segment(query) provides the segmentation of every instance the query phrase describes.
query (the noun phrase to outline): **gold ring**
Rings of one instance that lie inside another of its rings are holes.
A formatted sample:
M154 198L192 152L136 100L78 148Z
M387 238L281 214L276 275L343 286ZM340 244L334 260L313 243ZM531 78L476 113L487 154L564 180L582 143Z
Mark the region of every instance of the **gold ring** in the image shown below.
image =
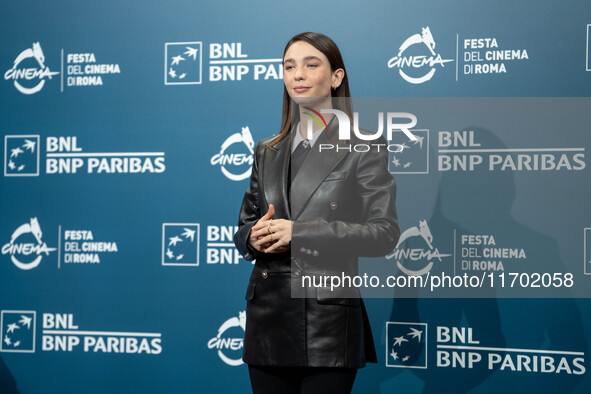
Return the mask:
M272 234L271 228L270 230L271 225L269 224L267 228L269 234Z

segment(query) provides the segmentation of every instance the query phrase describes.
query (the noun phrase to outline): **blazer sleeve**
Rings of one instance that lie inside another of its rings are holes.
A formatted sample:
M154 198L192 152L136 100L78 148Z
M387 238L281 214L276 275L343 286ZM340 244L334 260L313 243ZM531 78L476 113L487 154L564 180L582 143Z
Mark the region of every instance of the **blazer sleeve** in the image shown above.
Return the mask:
M357 190L351 192L357 193L361 203L360 214L356 217L351 217L348 221L338 220L329 222L321 217L308 220L294 222L292 230L292 253L302 252L310 254L310 250L314 251L313 256L321 258L327 253L340 255L344 254L371 257L383 256L391 252L397 244L400 234L395 206L396 190L396 182L388 170L388 153L386 149L374 149L368 152L360 153L356 171Z
M251 173L250 185L244 196L240 211L238 224L239 228L234 237L234 242L237 249L245 259L251 261L257 258L260 253L249 244L249 238L250 232L255 223L260 219L259 192L259 182L258 184L260 155L262 154L262 144L259 142L255 148L254 160Z

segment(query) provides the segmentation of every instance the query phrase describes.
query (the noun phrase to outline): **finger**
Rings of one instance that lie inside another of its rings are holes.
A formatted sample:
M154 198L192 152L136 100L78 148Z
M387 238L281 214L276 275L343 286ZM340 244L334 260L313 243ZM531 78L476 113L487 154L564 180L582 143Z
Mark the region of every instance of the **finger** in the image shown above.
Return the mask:
M271 234L270 236L262 237L258 238L254 244L253 243L253 247L255 245L259 248L264 249L268 248L274 241L272 238Z
M275 210L273 204L270 204L267 212L264 216L259 219L259 222L263 221L267 221L273 217L275 213Z
M266 226L262 228L257 230L253 233L252 233L257 239L259 238L263 238L269 235L268 226Z
M250 241L250 245L255 249L258 251L262 252L264 249L257 240L256 238L251 238Z
M283 239L278 239L269 247L265 249L265 253L277 253L282 248L286 246L285 241L281 240Z
M258 220L252 228L255 231L260 229L264 227L267 220L264 216Z
M273 204L269 204L269 209L266 214L261 217L255 224L252 228L251 231L253 230L256 231L266 227L268 224L267 222L274 216L275 210Z

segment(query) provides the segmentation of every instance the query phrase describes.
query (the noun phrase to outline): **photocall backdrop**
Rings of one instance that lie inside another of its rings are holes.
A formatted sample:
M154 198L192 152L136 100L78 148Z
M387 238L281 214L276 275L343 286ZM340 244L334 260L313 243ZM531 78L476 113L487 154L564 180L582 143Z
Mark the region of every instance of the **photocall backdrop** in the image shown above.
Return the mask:
M392 290L392 296L366 299L379 359L359 373L354 393L415 393L570 392L587 393L591 389L588 350L591 303L588 292L591 269L591 235L588 98L591 87L591 3L585 1L315 2L123 2L4 2L0 16L2 170L0 216L0 392L5 393L212 393L249 393L248 371L241 361L246 286L252 265L236 253L232 240L256 141L279 132L282 94L281 54L288 39L299 32L316 30L333 38L342 49L354 97L389 98L400 107L385 110L416 113L418 123L414 129L421 142L390 156L389 166L398 184L397 207L404 240L386 259L362 262L362 270L389 267L393 276L422 270L509 279L516 272L523 298L489 297L459 298L417 297L408 289ZM539 298L534 274L541 274L537 283L560 287L560 296ZM573 274L574 287L566 288L567 273Z

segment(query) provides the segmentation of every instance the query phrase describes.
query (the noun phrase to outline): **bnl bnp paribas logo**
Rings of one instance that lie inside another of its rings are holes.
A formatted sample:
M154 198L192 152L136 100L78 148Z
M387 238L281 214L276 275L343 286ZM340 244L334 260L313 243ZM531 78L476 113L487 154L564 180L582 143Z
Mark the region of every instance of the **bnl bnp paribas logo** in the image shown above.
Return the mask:
M35 327L36 311L2 311L0 317L0 338L2 339L0 345L0 351L4 352L27 353L35 353Z
M416 141L409 141L406 135L402 132L392 133L392 139L388 142L400 145L401 149L389 152L389 172L393 174L429 174L429 130L423 129L412 129L411 132L416 137Z
M40 322L36 321L37 312L28 310L2 310L0 314L0 335L2 339L0 346L0 352L27 353L35 353L36 335L36 327L39 323L40 352L72 352L81 350L85 353L126 354L157 355L163 352L162 332L125 332L120 330L112 331L100 331L81 329L75 322L75 314L67 313L39 313Z
M39 135L23 135L13 136L5 135L5 141L4 164L4 176L39 176Z
M199 223L164 223L162 230L162 265L195 266L199 265Z
M45 63L45 57L43 51L39 42L32 43L32 47L24 50L17 56L13 63L12 67L5 72L4 77L7 81L12 80L15 88L20 92L24 94L29 95L39 92L45 85L47 80L51 80L60 72L51 71L49 67Z
M386 367L419 368L423 369L427 368L427 324L423 323L386 322Z
M189 41L187 42L171 42L165 43L165 57L164 80L165 85L198 85L203 83L203 58L208 64L205 78L205 82L224 82L239 81L250 79L255 81L276 80L283 79L282 58L251 58L246 52L242 42L209 43L204 45L202 41ZM203 54L204 49L209 53Z
M19 226L12 234L9 242L3 245L1 251L2 255L9 255L12 262L16 267L22 270L30 270L38 267L44 257L57 250L56 248L48 247L46 243L42 240L43 233L37 218L33 217L30 221Z
M162 266L192 266L196 267L200 265L200 254L203 250L206 265L236 265L243 261L245 261L236 248L233 241L233 236L238 230L238 226L232 225L205 225L201 226L199 223L163 223L162 230ZM200 231L203 227L204 233L203 237L200 236ZM204 240L204 244L201 248L200 240Z
M398 69L399 75L406 81L413 84L422 84L432 79L438 68L444 68L446 63L454 61L453 59L445 59L435 50L436 43L429 27L425 27L420 34L414 34L407 38L399 48L398 53L387 62L388 68L394 68Z
M165 85L181 85L202 84L202 42L175 42L165 44Z

